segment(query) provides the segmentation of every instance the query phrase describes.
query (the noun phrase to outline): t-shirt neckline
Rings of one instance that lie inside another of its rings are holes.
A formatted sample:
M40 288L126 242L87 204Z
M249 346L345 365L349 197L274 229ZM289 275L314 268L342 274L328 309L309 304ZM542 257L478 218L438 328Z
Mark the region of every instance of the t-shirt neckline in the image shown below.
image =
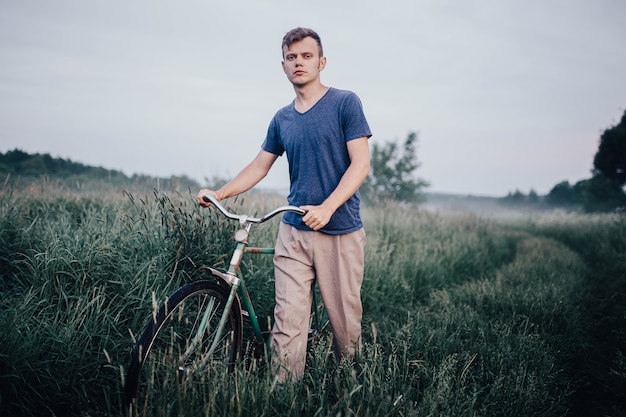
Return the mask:
M295 106L296 99L295 98L292 102L292 107L293 111L299 115L305 115L315 108L329 93L333 88L334 87L329 87L325 93L313 104L310 108L303 112L298 111Z

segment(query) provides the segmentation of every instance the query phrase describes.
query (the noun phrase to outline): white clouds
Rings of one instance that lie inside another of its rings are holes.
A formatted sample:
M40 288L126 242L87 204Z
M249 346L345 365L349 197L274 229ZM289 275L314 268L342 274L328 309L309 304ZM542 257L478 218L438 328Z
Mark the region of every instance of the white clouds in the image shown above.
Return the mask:
M315 6L269 1L210 4L203 1L167 2L88 2L65 0L6 3L0 10L0 151L19 147L28 151L46 152L126 171L157 175L186 174L199 179L218 173L234 175L258 150L272 113L292 99L293 93L280 68L280 40L285 31L300 24L320 31L329 61L322 78L328 84L358 92L377 140L402 139L412 129L420 132L421 175L431 181L436 191L500 195L516 188L544 192L561 179L577 180L588 174L600 129L608 127L624 108L626 59L620 48L626 32L620 19L626 7L614 0L537 3L421 1L355 2L317 2ZM285 186L286 171L279 167L266 180L267 185ZM560 157L544 157L566 146Z

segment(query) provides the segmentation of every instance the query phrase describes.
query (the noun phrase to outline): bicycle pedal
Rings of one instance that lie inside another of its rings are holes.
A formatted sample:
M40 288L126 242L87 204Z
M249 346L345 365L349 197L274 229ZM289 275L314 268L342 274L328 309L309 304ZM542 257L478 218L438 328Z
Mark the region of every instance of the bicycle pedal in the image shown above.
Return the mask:
M179 365L178 370L178 375L182 380L186 380L190 377L191 373L191 369L188 367L183 365Z
M242 310L241 313L245 324L246 323L250 323L250 315L248 311Z

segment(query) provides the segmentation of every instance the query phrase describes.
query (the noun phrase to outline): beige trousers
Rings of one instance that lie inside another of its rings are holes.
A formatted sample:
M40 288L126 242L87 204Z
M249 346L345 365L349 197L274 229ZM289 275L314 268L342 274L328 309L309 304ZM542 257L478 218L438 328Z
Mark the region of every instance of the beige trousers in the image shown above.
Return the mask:
M279 382L301 379L305 367L313 285L317 283L333 330L335 351L338 356L353 355L361 349L361 330L362 308L360 292L363 279L365 233L363 229L343 235L330 235L319 232L301 230L281 222L274 257L276 288L276 301L272 334L272 357L273 369Z

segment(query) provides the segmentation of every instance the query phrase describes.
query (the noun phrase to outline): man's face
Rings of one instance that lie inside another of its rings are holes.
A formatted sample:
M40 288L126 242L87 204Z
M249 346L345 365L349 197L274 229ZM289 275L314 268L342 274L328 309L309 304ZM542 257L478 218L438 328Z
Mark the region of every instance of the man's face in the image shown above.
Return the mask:
M311 82L319 79L320 72L324 69L326 62L325 58L319 56L319 48L316 41L312 37L307 37L300 41L292 43L289 47L283 46L283 53L284 59L282 63L283 69L291 83L296 86L303 86Z

